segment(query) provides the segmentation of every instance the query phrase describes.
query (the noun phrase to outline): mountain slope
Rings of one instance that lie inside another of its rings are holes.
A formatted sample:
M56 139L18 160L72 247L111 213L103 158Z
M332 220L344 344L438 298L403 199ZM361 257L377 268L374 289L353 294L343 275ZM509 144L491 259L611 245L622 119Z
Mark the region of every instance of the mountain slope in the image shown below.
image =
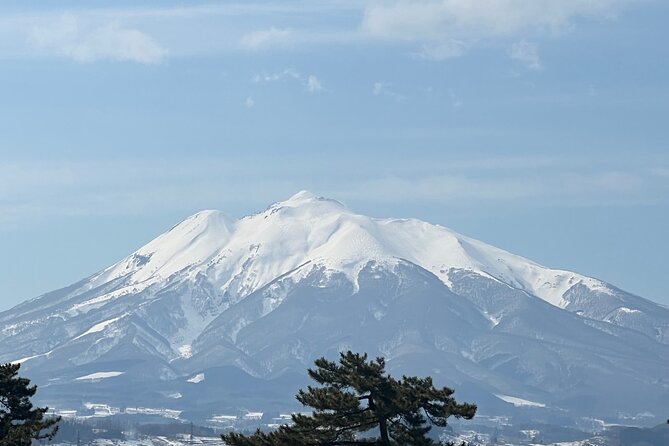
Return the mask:
M551 269L442 227L416 220L375 219L353 213L339 202L302 192L255 215L235 221L216 211L203 211L187 219L116 264L69 287L39 297L0 314L0 361L20 361L45 388L44 395L58 407L71 407L84 402L71 395L90 395L123 405L113 390L120 385L136 388L131 398L141 404L184 410L203 407L202 380L188 381L193 377L224 376L214 371L227 366L257 381L282 380L298 384L314 358L350 348L386 356L393 371L431 375L503 410L514 406L494 395L509 395L557 410L613 416L622 412L654 410L669 394L669 309L574 272ZM92 391L90 376L104 376L106 392ZM235 388L234 382L224 382L222 396ZM224 399L207 396L212 409ZM260 405L271 404L258 395L251 402ZM250 403L237 394L239 404Z

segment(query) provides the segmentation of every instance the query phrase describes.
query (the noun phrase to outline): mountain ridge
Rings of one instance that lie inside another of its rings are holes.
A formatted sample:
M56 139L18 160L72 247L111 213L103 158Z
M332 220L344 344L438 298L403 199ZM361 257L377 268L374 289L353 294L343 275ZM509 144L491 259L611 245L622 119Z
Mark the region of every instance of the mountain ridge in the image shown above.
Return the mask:
M284 373L299 373L316 357L350 348L386 355L392 366L440 376L451 384L470 387L494 400L496 395L510 395L511 401L544 399L535 405L579 412L584 388L608 392L627 378L632 400L641 408L645 398L652 401L669 390L669 309L598 280L568 271L549 269L529 260L439 226L413 219L376 219L354 213L339 202L303 191L258 213L235 221L219 211L208 210L194 214L115 264L65 289L55 290L0 314L0 360L21 362L47 385L50 404L81 404L62 396L61 390L91 386L85 376L104 376L110 383L149 380L144 398L161 407L193 407L191 378L220 366L233 366L258 379L277 379ZM593 395L597 409L605 413L607 405L621 411L622 398ZM112 370L96 370L96 365L123 364ZM183 400L160 397L166 394L186 394Z
M423 243L428 244L438 238L433 233L441 230L441 240L448 240L449 246L440 246L442 252L454 252L441 263L461 269L471 269L491 276L517 288L528 291L543 298L556 306L568 305L559 296L570 286L579 281L584 281L587 287L607 292L607 288L602 281L565 270L550 269L524 258L456 233L447 228L413 219L374 219L365 217L362 223L367 225L388 226L399 224L413 227L415 236L421 226L430 228L433 236ZM273 204L261 213L234 220L219 211L201 211L186 219L121 261L100 273L95 282L105 282L118 277L126 270L152 262L154 251L164 251L166 246L156 246L162 242L170 246L173 239L184 240L184 232L193 232L201 223L207 228L220 221L224 223L215 226L224 230L197 235L207 241L215 240L209 245L222 246L221 242L237 230L243 238L249 238L243 223L262 215L265 220L286 208L315 203L334 203L339 217L346 215L351 219L360 221L363 216L351 212L339 202L302 191L285 201ZM379 243L377 230L370 238L355 234L363 240L357 240L357 250L362 246L368 251L362 257L366 259L373 258L380 252L380 257L411 257L399 254L406 246L397 247L397 242L389 242L390 237L386 235L384 243ZM420 259L414 257L406 259L431 270L448 285L448 276L437 269L437 265L428 265L441 262L434 259ZM190 258L183 262L165 263L162 278L168 277L179 269L176 265L184 266L201 263L201 259ZM319 256L318 250L303 254L303 260L282 269L284 273L309 259L332 258L332 251ZM513 283L505 282L505 276L517 281L513 261L520 262L525 270L524 283ZM558 276L558 282L542 281L542 272ZM177 246L178 256L184 257L183 251L191 246ZM199 253L194 255L214 257L221 252ZM408 232L401 227L402 231L390 231L392 236ZM142 283L148 278L140 276L135 279L135 283ZM291 239L290 251L300 244ZM346 254L336 253L335 258L346 258ZM180 233L168 239L169 244L163 242L176 231ZM338 231L332 231L329 236L336 236ZM142 268L144 274L152 271ZM347 228L350 232L360 228ZM281 273L269 274L272 278ZM246 243L251 247L257 243ZM556 288L561 292L550 292ZM539 276L532 280L532 275ZM191 227L194 221L196 228Z

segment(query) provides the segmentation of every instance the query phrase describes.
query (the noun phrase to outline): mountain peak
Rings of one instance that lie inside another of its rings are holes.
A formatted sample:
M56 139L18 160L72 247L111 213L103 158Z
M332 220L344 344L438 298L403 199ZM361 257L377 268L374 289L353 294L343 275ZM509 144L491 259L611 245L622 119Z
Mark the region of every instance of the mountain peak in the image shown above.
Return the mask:
M265 212L271 215L288 209L292 210L289 215L297 217L310 217L323 216L334 213L351 213L345 205L339 201L318 195L306 190L302 190L292 196L286 200L274 203L267 208Z
M319 197L313 193L307 190L301 190L289 198L286 202L291 202L302 201L318 199Z
M342 208L347 208L344 204L334 199L329 198L317 195L309 191L305 190L301 190L295 194L285 201L281 202L281 204L292 205L298 205L310 203L327 203L334 204Z
M187 218L190 219L215 219L227 216L221 211L212 209L206 209L198 212Z
M284 201L275 203L262 212L236 221L215 210L205 210L192 215L118 264L106 270L100 279L105 280L126 275L132 270L132 282L144 287L182 276L186 278L200 273L207 277L216 288L234 295L262 287L276 277L306 263L319 264L344 273L355 283L358 270L371 260L393 263L397 259L404 259L425 268L450 286L450 270L469 270L489 276L536 295L556 306L563 307L568 303L562 296L575 282L584 281L592 288L606 288L601 283L573 273L545 268L528 260L461 235L445 228L417 220L376 219L357 214L337 201L303 190Z

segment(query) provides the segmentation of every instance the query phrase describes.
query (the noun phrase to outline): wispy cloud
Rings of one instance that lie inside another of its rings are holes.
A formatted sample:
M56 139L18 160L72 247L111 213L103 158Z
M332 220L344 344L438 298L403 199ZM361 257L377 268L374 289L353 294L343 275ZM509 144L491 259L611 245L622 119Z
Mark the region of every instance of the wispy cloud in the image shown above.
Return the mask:
M314 92L322 91L323 87L320 81L317 77L313 75L309 75L307 79L307 89L308 91L313 93Z
M522 40L513 44L509 50L509 57L522 63L529 69L534 70L539 70L543 69L541 60L539 56L537 44Z
M65 15L57 11L43 11L33 14L10 14L0 17L0 40L16 42L22 38L28 47L0 46L0 51L13 51L17 54L56 54L81 61L114 60L153 63L163 60L167 55L194 55L244 50L287 49L308 45L312 46L406 42L416 46L412 53L415 57L432 60L452 59L480 46L508 46L509 42L524 38L536 40L542 34L556 35L575 26L579 19L609 17L634 0L545 0L541 1L511 0L436 0L380 2L370 0L350 1L294 2L285 1L263 2L253 0L245 3L206 4L147 8L135 7L105 9L97 7L72 9ZM335 13L339 20L331 20Z
M279 28L271 27L268 29L253 31L243 35L240 42L243 47L250 49L262 49L275 46L279 46L289 44L293 35L293 30L289 28L277 29Z
M400 0L389 4L377 3L366 7L362 28L370 34L381 38L402 39L422 39L439 41L458 35L465 37L476 38L506 36L534 30L556 32L560 32L573 26L573 21L580 17L597 17L610 14L618 7L627 2L623 0L544 0L540 2L521 0L504 0L492 2L488 0L430 0L418 2L407 0Z
M288 68L278 72L265 72L261 74L255 74L251 79L253 83L258 83L258 84L275 82L287 79L302 80L302 74L292 68Z
M305 75L294 69L289 68L279 72L266 72L254 75L251 79L252 82L258 84L265 84L288 80L297 82L303 86L308 93L316 93L325 90L319 78L313 74Z
M57 19L50 23L43 23L31 27L28 31L28 42L39 50L45 51L68 57L80 62L89 62L101 60L130 61L145 64L153 64L161 62L167 54L167 50L161 46L150 36L137 29L124 27L117 23L113 22L100 25L91 25L84 23L74 15L64 14Z
M456 205L489 202L518 204L529 208L547 205L616 205L669 203L669 180L666 164L651 167L633 163L625 170L609 166L600 166L585 159L566 161L527 157L483 157L440 160L423 157L388 159L380 166L377 159L360 159L357 169L346 160L322 162L295 157L278 173L273 163L259 165L255 157L231 161L227 158L149 159L39 163L23 162L0 163L0 220L7 224L54 216L144 214L152 212L178 211L234 205L237 210L244 197L253 196L258 206L307 187L342 200L369 201L416 201ZM334 172L348 171L346 182Z
M304 16L323 17L332 12L351 9L350 5L325 2L317 8L306 4L291 2L250 2L244 3L209 4L147 8L135 7L103 8L96 5L82 8L39 9L33 12L3 14L0 18L0 56L22 57L65 56L79 61L112 60L153 63L163 60L167 55L184 56L221 53L226 51L257 50L274 46L283 46L292 40L293 28L272 26L272 21ZM318 29L312 29L313 34L318 35ZM299 34L303 35L307 30L302 29Z
M535 34L546 34L557 35L572 28L578 18L609 17L622 6L633 0L545 0L541 1L509 0L492 1L486 0L427 0L423 1L399 0L394 2L372 4L365 8L361 29L365 34L378 40L422 43L420 51L413 53L417 57L434 60L443 60L461 56L467 49L482 45L494 45L495 40ZM541 66L536 54L536 48L520 46L516 53L530 68L535 69Z
M382 81L378 81L373 83L372 88L372 94L375 96L384 96L392 98L399 102L405 101L407 97L397 92L392 89L392 84L388 82Z

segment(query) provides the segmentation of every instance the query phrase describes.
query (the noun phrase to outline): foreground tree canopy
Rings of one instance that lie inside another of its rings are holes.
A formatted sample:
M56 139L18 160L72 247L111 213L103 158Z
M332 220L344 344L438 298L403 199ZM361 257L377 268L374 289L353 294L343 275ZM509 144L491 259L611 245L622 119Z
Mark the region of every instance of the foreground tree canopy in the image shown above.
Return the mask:
M300 390L296 397L304 405L313 408L312 415L296 414L292 416L293 425L284 425L269 433L258 431L250 437L234 433L222 435L222 439L229 445L235 446L368 445L433 445L438 444L427 436L432 425L445 427L449 416L468 419L474 417L477 407L473 404L458 404L452 397L454 391L446 387L440 389L435 388L430 377L424 378L404 376L398 380L385 373L385 362L383 358L367 361L367 355L350 352L342 353L338 364L322 358L315 361L316 368L308 370L309 376L321 386Z
M18 377L18 372L21 364L6 364L0 366L0 446L31 446L32 440L51 439L55 435L59 418L44 419L48 408L34 408L30 400L36 392L36 386L30 386L30 379Z

